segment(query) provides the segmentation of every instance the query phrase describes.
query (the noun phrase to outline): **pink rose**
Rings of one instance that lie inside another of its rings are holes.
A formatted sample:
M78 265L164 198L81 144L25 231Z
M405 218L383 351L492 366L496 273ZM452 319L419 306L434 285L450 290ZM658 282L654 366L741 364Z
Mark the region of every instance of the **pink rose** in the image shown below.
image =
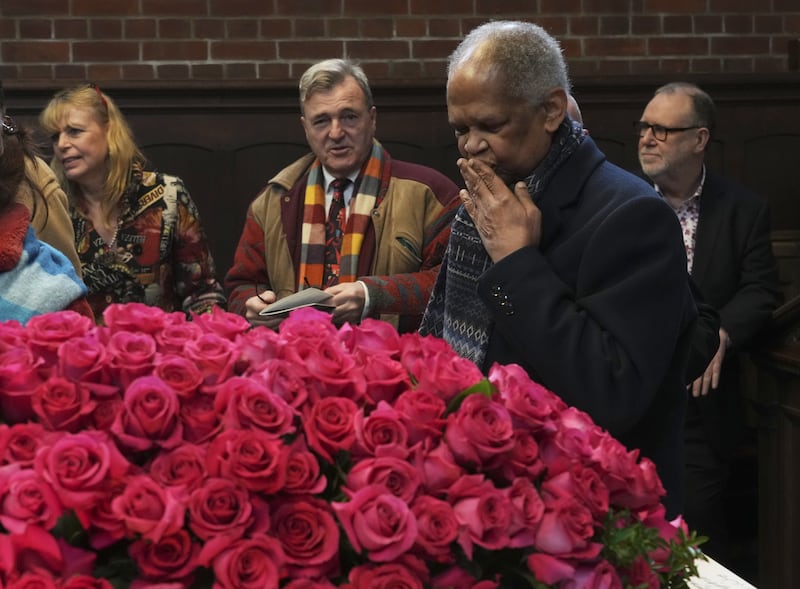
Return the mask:
M386 402L382 400L375 409L366 416L363 408L356 413L354 423L356 442L353 448L353 455L358 456L374 456L386 450L390 450L395 455L406 457L408 440L407 431L399 413Z
M17 577L10 579L6 585L6 589L58 589L59 585L53 575L44 570L25 571Z
M427 438L438 440L442 435L446 421L444 417L446 406L444 401L437 395L431 392L417 388L417 389L404 392L397 398L394 407L406 428L409 446L415 444Z
M193 322L188 322L182 321L173 323L169 322L163 326L163 328L154 335L158 350L161 353L169 356L183 354L186 342L196 339L204 333L202 328Z
M159 378L171 387L180 398L190 397L198 391L203 382L203 376L195 362L188 357L176 354L166 354L155 358L153 375Z
M209 313L192 313L192 321L200 326L206 333L214 333L226 339L233 341L240 335L248 331L251 327L249 321L242 316L237 314L227 312L220 307L214 306Z
M225 429L258 429L275 439L295 433L294 420L296 412L287 402L254 379L242 377L232 377L219 386L214 403L215 411L223 416L221 421Z
M281 578L285 577L285 557L278 540L264 535L259 535L252 538L239 540L215 558L213 564L216 589L277 589Z
M48 530L54 527L63 511L63 507L52 487L47 483L32 469L21 469L16 465L8 465L0 468L0 521L5 529L12 533L23 534L29 525L33 526L38 525Z
M296 578L291 580L283 586L283 589L337 589L335 585L332 584L330 580L323 578L312 579L308 578Z
M298 366L287 360L276 358L263 361L257 373L251 373L251 377L260 382L269 390L283 399L291 406L297 409L301 408L306 402L309 396L307 373L304 367Z
M535 480L543 473L546 467L540 457L539 447L533 434L529 431L522 429L515 429L513 436L513 446L509 452L501 456L496 470L498 476L506 481L511 481L520 476L526 477Z
M22 348L27 345L27 332L24 327L17 320L9 320L0 323L0 355L10 350L15 349Z
M199 446L187 443L183 443L175 449L159 454L150 465L149 472L151 476L158 484L170 488L176 496L180 497L187 493L190 493L203 484L207 477L206 462L206 449Z
M183 526L185 507L169 490L164 488L147 475L138 475L130 478L121 494L113 499L111 505L111 510L120 520L124 521L127 528L131 534L141 534L144 539L154 542L159 542L163 537L177 533Z
M574 578L576 568L570 561L545 553L534 553L527 558L527 565L535 579L548 585L555 585L563 581Z
M565 589L623 589L623 584L618 574L615 569L608 561L604 559L595 564L583 564L576 569L574 578L566 584Z
M46 359L48 363L55 363L58 349L62 344L72 339L85 335L95 325L90 318L76 312L67 310L32 317L26 325L29 346L33 351Z
M112 426L114 421L123 410L124 405L121 397L115 395L110 397L97 400L94 409L89 417L91 423L94 429L110 432Z
M207 451L207 466L209 474L214 477L228 478L246 489L268 495L277 493L284 487L286 479L286 467L288 451L282 441L273 439L259 430L226 430L211 441Z
M103 397L115 394L119 391L119 385L113 382L109 367L111 361L108 353L106 343L99 338L97 332L93 331L84 336L68 340L61 345L58 350L58 370L61 375L70 380L83 384L95 395Z
M610 501L613 505L634 510L655 506L666 493L657 473L655 466L649 459L643 458L639 461L639 450L629 451L620 443L609 435L604 435L593 453L599 464L601 477L609 489Z
M449 416L444 438L457 460L462 464L479 466L488 464L499 455L510 451L514 444L513 429L509 413L503 405L480 394L471 394L465 398L458 411Z
M439 563L451 563L455 561L455 555L450 545L457 540L459 533L459 525L452 506L447 502L428 495L424 495L417 498L412 505L412 511L417 519L418 533L415 539L414 551L427 560L430 559Z
M576 461L585 464L593 463L597 454L597 447L606 434L595 425L587 414L573 407L569 407L560 413L559 418L555 423L556 427L554 432L541 437L540 448L540 454L544 463L552 474L566 469Z
M348 577L347 589L423 589L425 585L423 581L416 572L400 563L387 563L375 565L364 565L353 568Z
M191 576L199 564L198 559L200 550L200 546L192 540L188 532L184 528L152 542L142 539L137 540L130 545L129 554L139 568L140 575L150 582L146 587L154 587L153 583L179 582L184 586L188 587L192 585Z
M28 526L23 534L12 533L0 535L0 554L2 558L0 569L5 570L5 578L9 581L16 578L16 582L31 571L38 571L43 575L41 579L46 580L61 574L65 569L65 561L62 551L62 544L51 534L38 526ZM52 586L45 583L41 585L19 585L39 589ZM5 587L12 586L10 582Z
M447 402L466 389L481 381L483 376L479 369L473 362L457 355L444 341L430 336L423 337L406 334L401 339L403 346L401 354L401 361L417 381L418 388L434 392Z
M520 477L513 480L512 485L507 490L509 500L511 508L511 516L508 533L509 537L509 548L523 548L534 545L537 531L545 512L545 504L535 487L529 478Z
M338 331L334 325L330 314L311 308L301 308L294 312L280 324L279 331L281 341L290 345L300 341L317 342L339 338Z
M60 589L114 589L112 584L107 579L94 577L89 575L74 575L61 584Z
M629 585L636 587L640 587L644 589L660 589L661 585L658 575L652 569L646 558L642 555L638 555L634 560L627 572Z
M468 558L472 558L474 543L490 550L499 550L508 546L508 533L511 520L511 504L505 492L494 487L491 481L485 480L483 475L465 475L450 488L447 495L448 502L452 505L461 529L458 541Z
M571 497L545 497L545 512L536 535L535 546L539 551L564 558L595 558L602 549L602 545L591 541L594 534L594 521L590 510L576 499Z
M271 520L271 535L279 540L285 556L290 576L319 577L328 577L339 574L339 529L327 503L318 499L306 498L280 502L273 510Z
M112 508L112 499L122 494L127 484L127 480L121 479L110 484L103 494L83 516L82 521L89 537L89 544L95 550L101 550L108 547L129 535L125 521L119 518Z
M456 463L453 455L447 444L435 444L427 440L415 447L412 455L413 464L421 476L424 489L431 494L437 494L445 492L464 474L464 469Z
M123 399L124 407L110 429L122 445L135 451L143 451L156 447L168 449L174 448L182 442L183 426L178 416L180 405L175 391L159 378L154 376L143 376L132 382L125 392Z
M213 333L205 333L197 338L186 342L184 348L184 354L196 362L203 376L205 386L213 386L224 381L232 375L237 358L235 347L231 341Z
M539 384L532 381L523 368L518 365L503 365L495 364L490 369L488 379L494 385L508 410L516 427L527 429L535 432L542 431L553 431L555 427L554 423L558 416L567 406L559 397Z
M123 389L128 387L136 378L151 374L156 352L156 343L152 336L143 332L134 332L120 331L112 334L108 342L108 352L111 358L110 369L114 379L122 385Z
M417 522L407 503L391 494L383 485L371 485L362 488L355 492L348 502L335 502L331 504L352 546L357 553L367 552L367 556L374 562L386 562L394 560L407 552L413 545L417 532Z
M105 498L105 491L116 481L122 478L131 466L104 432L86 430L75 434L65 434L48 440L39 450L34 461L34 467L53 488L66 508L73 508L79 512L85 512L91 509L95 502Z
M382 485L392 494L411 504L421 485L421 478L418 470L406 460L404 454L398 455L384 455L373 458L364 459L357 461L348 474L344 485L351 491L356 491L364 487L377 484Z
M34 391L31 400L32 407L42 424L51 431L61 430L75 432L84 427L88 420L87 416L94 411L96 404L90 397L89 390L81 385L59 376L52 376Z
M183 426L183 437L186 442L197 444L204 444L208 442L222 430L222 424L220 416L214 408L214 396L201 393L182 400L179 413L180 420Z
M269 520L268 510L264 504L258 504L258 510L250 497L249 492L231 481L217 478L209 478L201 486L193 491L188 501L189 528L202 540L207 541L212 539L221 540L228 544L244 536L246 531L257 523L261 522L259 532L268 530Z
M103 322L112 333L124 331L131 332L142 332L153 335L159 332L168 321L168 314L161 308L140 303L110 304L103 312Z
M432 579L431 586L434 589L471 589L479 582L460 566L455 565L446 569L438 574Z
M281 357L298 366L303 366L306 372L305 377L312 404L321 398L334 396L359 401L364 398L366 387L363 370L354 357L348 353L337 337L320 340L318 337L314 339L296 339L282 348Z
M356 403L345 397L326 397L311 405L303 407L303 425L309 447L329 463L334 463L333 455L340 451L349 451L355 442L354 423L354 417L357 411Z
M308 449L302 436L298 436L289 448L286 468L287 474L284 492L292 494L318 494L325 490L327 483L327 478L321 473L319 461Z
M602 522L608 512L609 506L609 491L605 484L600 477L594 470L585 467L579 463L573 463L571 469L560 473L546 479L542 485L542 492L555 497L574 497L581 501L590 510L595 521Z
M366 398L371 405L381 401L394 401L398 395L411 388L411 381L407 371L400 361L383 354L372 354L363 359L363 372L366 383Z
M239 355L237 366L237 373L259 370L264 363L277 357L281 343L280 337L274 330L261 326L256 326L247 331L238 335L235 340Z
M45 362L42 358L35 356L27 347L5 351L0 356L0 412L7 423L19 423L35 419L35 413L32 408L31 399L34 390L47 378L49 370L45 368Z
M33 465L34 458L40 445L46 441L47 433L39 423L18 423L11 426L0 424L0 464L16 464L21 467L29 467Z
M338 336L348 350L352 353L360 355L369 359L375 356L399 357L399 352L401 348L400 336L394 327L388 322L371 318L366 318L359 325L347 324L343 325L339 330Z

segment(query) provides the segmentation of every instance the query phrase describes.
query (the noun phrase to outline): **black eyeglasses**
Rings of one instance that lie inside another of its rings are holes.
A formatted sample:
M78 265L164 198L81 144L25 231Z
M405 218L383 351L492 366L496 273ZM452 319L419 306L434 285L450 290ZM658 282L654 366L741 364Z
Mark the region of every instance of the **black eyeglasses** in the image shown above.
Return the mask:
M681 132L689 130L702 128L701 126L673 127L665 127L661 125L656 125L650 124L644 121L637 121L633 123L637 134L640 138L644 136L647 130L651 130L656 140L661 141L666 141L669 133Z

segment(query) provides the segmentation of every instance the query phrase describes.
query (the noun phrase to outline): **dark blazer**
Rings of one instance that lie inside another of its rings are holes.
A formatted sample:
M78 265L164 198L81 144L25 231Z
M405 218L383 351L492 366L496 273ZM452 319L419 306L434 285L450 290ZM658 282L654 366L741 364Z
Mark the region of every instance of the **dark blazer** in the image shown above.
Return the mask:
M770 214L767 200L751 191L707 170L703 191L700 196L700 213L697 230L694 259L691 275L706 302L718 310L722 327L727 331L732 343L724 361L720 387L706 396L690 400L691 409L700 412L707 436L715 450L725 457L735 445L741 411L741 400L738 389L739 365L737 351L746 349L754 337L765 324L782 299L776 261L773 255L770 239Z
M686 275L686 257L679 224L672 210L645 181L609 163L589 137L555 174L537 204L542 212L543 224L541 246L520 249L489 268L479 280L478 291L494 318L484 369L494 362L521 364L534 379L589 415L632 450L636 448L654 461L668 494L665 504L672 515L679 513L682 505L683 442L682 429L686 399L685 370L693 324L697 313Z

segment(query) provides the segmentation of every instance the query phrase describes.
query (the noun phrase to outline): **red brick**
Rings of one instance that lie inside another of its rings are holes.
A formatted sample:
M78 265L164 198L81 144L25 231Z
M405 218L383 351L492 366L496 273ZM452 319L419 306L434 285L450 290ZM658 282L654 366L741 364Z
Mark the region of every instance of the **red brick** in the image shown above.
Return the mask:
M659 34L663 32L662 25L662 21L661 17L655 16L641 16L637 15L632 17L631 22L631 31L633 35L655 34Z
M55 38L60 39L84 39L88 38L88 21L85 19L58 19L54 21L54 30Z
M280 79L290 79L289 65L283 63L271 63L264 63L258 64L258 79L269 79L273 80Z
M441 79L443 86L446 79L447 67L447 61L435 61L427 61L423 63L423 70L422 75L428 79Z
M594 13L605 14L620 13L629 14L630 7L629 0L584 0L583 5L583 14Z
M516 18L523 18L526 14L534 17L537 13L530 0L475 0L475 13L490 16L494 18L507 18L507 15L516 15ZM458 10L464 11L468 4L462 1L457 7ZM472 13L472 11L467 11L467 13ZM616 0L607 0L611 2Z
M753 32L753 17L750 15L724 15L724 29L726 34L748 34Z
M577 39L566 38L560 40L560 44L562 48L563 53L566 58L579 57L583 56L581 42Z
M470 15L482 13L479 11L472 12L472 2L465 2L462 0L409 0L410 4L409 14L415 15L440 14L455 16L465 14ZM480 22L485 22L488 17L483 17ZM494 10L490 10L489 15L496 12ZM528 9L531 4L528 2ZM487 0L488 3L492 3Z
M184 80L190 78L190 69L188 65L180 64L168 64L156 66L156 78L162 80Z
M792 33L796 36L800 36L799 31L800 33L800 14L795 15L786 15L784 18L784 31Z
M773 56L769 56L767 57L757 57L753 59L754 72L759 73L768 73L787 72L787 61L785 57Z
M69 56L69 43L58 41L45 41L29 42L21 41L17 42L13 41L3 43L0 47L0 60L7 63L11 62L28 63L44 62L49 63L65 63L70 61Z
M725 58L723 61L723 73L753 73L753 62L752 58Z
M773 12L778 13L784 12L787 13L796 12L798 11L797 0L772 0L772 8Z
M164 16L162 15L196 17L208 15L208 4L207 0L141 0L142 7L141 14L151 16Z
M409 61L392 61L389 65L389 75L394 78L401 79L415 79L422 75L422 62L418 60L413 60Z
M597 61L592 59L577 59L569 61L568 65L569 71L572 76L588 76L595 75L597 71Z
M762 54L769 53L770 47L770 41L769 37L755 36L746 37L738 36L730 37L717 37L711 39L711 53L721 55L731 55Z
M608 36L621 35L630 33L630 22L628 17L618 16L601 16L599 19L599 30L601 35Z
M364 16L369 15L404 15L409 14L408 0L343 0L343 14Z
M684 34L691 34L693 31L693 24L692 17L687 15L669 15L663 17L663 33L667 35Z
M456 19L431 18L428 23L428 29L430 37L461 37L460 22Z
M147 64L123 64L121 67L122 78L126 80L151 80L155 79L155 70L154 66Z
M394 25L392 19L384 18L376 18L372 19L364 19L361 24L361 33L360 37L370 39L392 39L395 37L394 30Z
M21 39L50 39L52 36L52 26L50 20L38 19L21 19L19 22L19 34Z
M96 17L100 16L128 16L140 15L139 11L138 0L72 0L72 7L71 16L78 16Z
M585 55L594 56L605 56L609 57L620 56L641 56L645 55L646 42L644 39L632 38L595 38L597 37L584 40L584 49Z
M86 73L86 66L82 65L66 64L55 64L53 67L53 74L55 79L60 80L84 81L88 79Z
M158 20L158 37L161 39L191 39L191 22L185 19L178 19L167 18Z
M569 18L569 35L585 36L596 35L599 33L599 19L594 16L574 16Z
M27 15L38 15L50 17L55 17L69 14L69 10L70 0L2 0L2 13L3 17Z
M118 19L90 19L89 39L119 40L122 36L122 21Z
M120 65L106 64L92 64L87 67L87 81L91 81L99 84L102 86L108 82L122 79L122 69Z
M692 55L696 56L709 54L709 46L708 41L705 37L692 36L682 37L675 36L671 37L657 37L649 39L647 44L648 48L648 55L652 56L671 55Z
M7 19L0 19L0 39L16 39L17 36L16 31L15 20L6 18Z
M325 39L314 43L310 43L306 41L280 41L278 44L278 57L281 59L297 59L316 60L344 56L344 45L343 41Z
M124 23L124 35L126 39L148 39L156 37L157 26L155 19L143 18L141 19L126 19Z
M194 32L195 38L210 39L224 38L225 32L225 22L223 19L209 18L202 18L193 20Z
M549 33L554 36L559 37L567 34L569 29L569 21L567 17L563 16L540 16L535 19L535 23L542 27Z
M275 43L271 41L211 41L210 46L210 58L216 60L225 60L229 61L246 60L268 60L276 58L276 52Z
M544 14L579 14L582 10L582 0L540 0L540 12Z
M138 43L132 42L110 41L102 41L90 42L77 42L72 44L73 60L79 62L88 62L135 61L139 60L139 48Z
M665 74L682 75L689 73L691 70L691 63L689 59L669 58L664 58L661 62L660 72Z
M424 37L427 33L427 19L411 17L413 18L404 18L396 19L396 29L398 37Z
M347 54L359 59L407 59L411 57L409 47L409 42L405 41L383 41L379 42L373 41L349 40L346 43Z
M721 33L723 30L723 18L718 15L693 15L694 27L694 32L697 34L708 34Z
M225 77L228 79L249 79L251 80L256 78L256 74L257 68L256 64L248 63L234 63L225 65Z
M656 59L636 59L630 61L630 73L633 75L651 75L659 72L660 61Z
M764 4L761 2L755 2L752 0L709 0L708 11L712 13L725 13L729 12L736 13L757 13L764 11Z
M326 18L328 34L328 38L335 37L356 38L359 36L360 26L360 22L358 19L348 18L332 18L327 20Z
M226 36L229 39L240 39L244 38L251 39L259 38L259 21L254 19L230 19L225 22Z
M202 64L192 64L191 69L191 75L192 79L203 79L208 80L212 79L217 80L224 78L224 68L223 64L211 63L204 63Z
M49 79L52 75L52 67L49 65L20 65L18 69L20 79L34 80L41 79Z
M446 60L460 42L457 38L453 40L432 40L428 41L422 40L414 40L411 44L411 57L416 59L433 60L439 59Z
M0 79L6 80L6 81L19 78L19 69L16 65L12 66L4 65L0 64Z
M614 60L604 59L598 61L598 73L602 75L627 75L630 71L630 60Z
M658 13L666 13L695 14L706 13L706 3L695 0L645 0L644 8L644 12L649 14Z
M275 14L284 15L308 15L312 16L327 15L341 15L341 0L304 0L301 2L297 0L274 0L277 7ZM227 3L231 0L213 0L211 1L223 2Z
M207 41L146 41L141 44L142 54L142 59L148 61L200 61L208 59L209 55Z
M723 61L719 58L693 58L691 61L691 71L697 73L720 73Z
M783 32L783 19L781 16L773 15L756 15L754 18L754 32L764 34L775 33L779 33Z

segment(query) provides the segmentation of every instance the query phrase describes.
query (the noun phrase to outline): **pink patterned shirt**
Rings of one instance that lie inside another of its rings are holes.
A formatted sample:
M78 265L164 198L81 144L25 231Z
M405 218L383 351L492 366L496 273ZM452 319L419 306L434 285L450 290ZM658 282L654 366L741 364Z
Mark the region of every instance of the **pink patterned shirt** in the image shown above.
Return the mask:
M687 271L690 275L692 270L700 208L700 196L702 192L706 175L706 170L704 165L700 182L692 197L684 201L677 207L673 207L682 228L683 237L687 258ZM658 186L655 185L656 192L663 196Z

